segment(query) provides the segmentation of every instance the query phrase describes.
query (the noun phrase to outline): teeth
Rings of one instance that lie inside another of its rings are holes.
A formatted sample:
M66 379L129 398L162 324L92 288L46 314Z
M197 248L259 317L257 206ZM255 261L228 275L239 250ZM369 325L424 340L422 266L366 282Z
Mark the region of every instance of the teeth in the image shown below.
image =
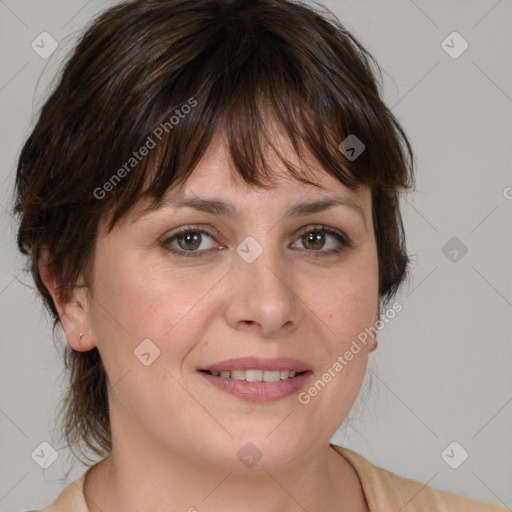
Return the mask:
M278 370L274 371L264 371L263 374L263 381L266 382L276 382L280 380L280 372L281 371Z
M246 370L245 372L247 381L250 382L262 381L264 372L263 370Z
M285 380L296 376L296 372L288 370L272 370L272 371L253 369L248 370L239 370L215 372L211 371L210 373L215 376L220 376L224 378L232 378L238 380L245 380L249 382L276 382L280 380Z

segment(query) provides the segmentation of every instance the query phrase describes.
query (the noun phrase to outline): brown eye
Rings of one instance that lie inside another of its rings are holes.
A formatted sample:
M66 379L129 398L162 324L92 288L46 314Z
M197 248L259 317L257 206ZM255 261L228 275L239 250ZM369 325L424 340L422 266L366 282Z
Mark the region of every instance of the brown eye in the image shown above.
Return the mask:
M325 234L319 231L314 231L302 236L302 240L306 248L316 250L321 249L325 243Z
M186 227L166 237L162 242L162 246L171 252L180 256L191 257L201 256L216 246L213 242L208 242L208 240L213 240L213 235L204 230L194 229L190 227Z
M208 232L202 229L198 229L188 226L177 231L166 237L161 243L164 248L170 252L179 256L192 257L204 256L213 248L223 249L223 246L216 246L213 242L215 237ZM330 256L341 253L343 250L352 246L350 239L343 233L333 229L329 229L324 226L313 226L303 230L296 242L300 241L304 249L310 256L317 257ZM211 240L210 244L207 240Z
M299 238L305 250L310 252L312 256L316 257L329 256L341 253L343 250L352 246L350 239L343 233L336 230L330 229L323 226L313 226L305 229L299 236Z
M189 231L184 234L179 236L175 238L177 242L181 249L186 250L196 250L200 245L202 240L201 237L202 236L200 232Z

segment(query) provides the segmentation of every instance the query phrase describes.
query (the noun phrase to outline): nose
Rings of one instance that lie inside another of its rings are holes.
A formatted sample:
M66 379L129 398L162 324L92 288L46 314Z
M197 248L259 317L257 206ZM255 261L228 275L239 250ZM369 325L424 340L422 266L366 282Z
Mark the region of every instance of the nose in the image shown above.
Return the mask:
M293 265L283 259L276 250L266 248L255 260L250 263L241 256L235 256L233 263L235 267L229 274L229 288L231 292L225 312L227 323L234 329L247 332L253 332L263 337L281 337L297 327L300 310L300 301L294 287L293 274Z

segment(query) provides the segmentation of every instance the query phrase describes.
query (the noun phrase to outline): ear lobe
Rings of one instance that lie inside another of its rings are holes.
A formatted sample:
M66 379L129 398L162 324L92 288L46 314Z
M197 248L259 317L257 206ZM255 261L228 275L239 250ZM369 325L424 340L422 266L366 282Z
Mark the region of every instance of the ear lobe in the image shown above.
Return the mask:
M96 346L94 338L92 335L89 323L89 295L88 290L85 286L77 287L73 289L70 297L65 297L60 288L54 266L50 263L46 251L43 251L38 263L39 271L42 279L45 285L52 296L56 308L69 346L76 351L84 352L90 350Z
M96 344L89 325L89 296L87 287L76 287L72 293L72 297L62 305L61 323L67 338L68 345L75 350L81 352L85 352L90 350L96 346Z

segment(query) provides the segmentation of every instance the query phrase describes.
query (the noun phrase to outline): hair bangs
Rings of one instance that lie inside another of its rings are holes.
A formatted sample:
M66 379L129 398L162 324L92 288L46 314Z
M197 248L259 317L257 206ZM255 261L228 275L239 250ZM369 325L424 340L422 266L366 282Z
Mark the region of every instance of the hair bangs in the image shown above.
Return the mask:
M340 143L350 134L356 132L358 137L367 140L375 137L371 123L361 123L362 97L347 98L347 92L341 87L337 88L332 80L319 81L321 77L311 77L300 72L301 63L295 54L280 54L274 46L258 45L243 62L230 62L221 76L212 74L207 61L216 58L208 52L196 66L188 66L188 76L180 76L181 82L189 84L189 91L195 91L191 99L177 103L175 94L169 95L168 88L163 88L148 108L139 131L135 136L138 145L150 136L157 140L155 146L141 164L110 197L113 208L109 229L139 200L150 198L148 210L157 209L169 189L183 185L190 176L215 136L219 135L225 143L232 166L236 171L233 178L258 187L272 187L277 173L269 163L269 155L276 155L290 176L304 183L315 185L314 176L310 173L312 156L314 167L322 169L353 190L363 184L386 183L383 167L375 163L383 157L380 151L372 158L372 152L362 155L357 163L350 160L340 150ZM291 146L300 165L294 164L284 156L280 142L282 135ZM194 109L187 108L175 126L171 126L172 112L177 112L192 101ZM386 185L396 187L396 168ZM222 55L235 49L228 47L216 50ZM181 87L182 99L187 92Z

